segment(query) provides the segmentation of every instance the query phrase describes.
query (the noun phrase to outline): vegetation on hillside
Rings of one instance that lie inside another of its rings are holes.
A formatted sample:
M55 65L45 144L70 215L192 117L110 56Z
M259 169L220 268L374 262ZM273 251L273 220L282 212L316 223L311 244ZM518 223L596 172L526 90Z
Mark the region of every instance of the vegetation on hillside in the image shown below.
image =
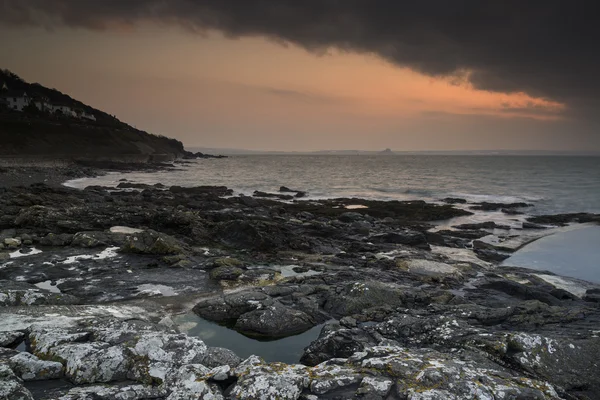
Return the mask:
M30 97L43 98L53 104L62 104L95 116L95 121L73 118L57 112L53 113L41 111L34 106L28 106L21 112L9 109L0 105L0 155L63 155L94 156L154 154L167 154L179 157L187 155L181 142L170 138L141 131L121 121L109 114L85 104L55 89L51 89L36 83L28 83L17 75L7 70L0 70L0 89L4 83L11 92L26 92Z

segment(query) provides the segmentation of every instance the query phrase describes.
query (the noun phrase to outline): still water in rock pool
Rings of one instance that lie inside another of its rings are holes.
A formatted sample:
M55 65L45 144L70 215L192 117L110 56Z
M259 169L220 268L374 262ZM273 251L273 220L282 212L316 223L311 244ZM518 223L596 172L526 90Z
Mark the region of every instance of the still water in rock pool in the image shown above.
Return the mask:
M173 319L181 331L191 336L196 336L203 340L208 346L228 348L244 359L252 355L256 355L262 358L267 362L284 362L290 364L298 363L304 350L312 341L316 340L324 324L318 325L303 333L297 335L270 341L262 341L244 336L234 330L208 321L199 317L193 313L187 313Z
M527 245L503 262L503 266L515 266L548 271L563 276L581 279L591 282L600 283L600 226L583 226L579 225L566 228L552 235L540 239Z

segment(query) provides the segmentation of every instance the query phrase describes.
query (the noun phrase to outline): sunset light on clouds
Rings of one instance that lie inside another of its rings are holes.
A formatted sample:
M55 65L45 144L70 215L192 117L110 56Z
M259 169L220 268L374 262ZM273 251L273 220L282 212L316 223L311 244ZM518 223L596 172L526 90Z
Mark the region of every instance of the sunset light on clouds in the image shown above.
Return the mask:
M489 77L495 66L484 65L493 55L472 62L457 48L455 52L439 55L439 61L430 53L413 53L414 45L401 53L402 44L371 44L370 39L351 32L347 44L320 25L303 32L286 32L284 27L271 27L266 19L264 27L226 27L179 14L161 17L145 9L146 17L138 16L137 11L103 9L87 19L71 24L69 13L85 12L78 8L39 12L46 16L43 23L27 20L18 8L13 9L14 18L0 28L3 39L0 50L8 62L5 67L19 71L25 79L60 88L148 131L175 136L190 145L213 147L240 147L257 149L310 150L325 148L364 148L399 147L409 150L446 148L463 149L551 147L587 148L600 145L595 121L585 117L593 107L586 94L571 93L572 89L542 72L525 81L507 60L507 74ZM219 14L229 12L213 5L225 24L231 22ZM449 58L456 58L454 66L439 64ZM448 135L458 138L452 144L446 143ZM435 46L443 49L436 38ZM464 68L451 72L464 63ZM384 42L392 40L382 35Z

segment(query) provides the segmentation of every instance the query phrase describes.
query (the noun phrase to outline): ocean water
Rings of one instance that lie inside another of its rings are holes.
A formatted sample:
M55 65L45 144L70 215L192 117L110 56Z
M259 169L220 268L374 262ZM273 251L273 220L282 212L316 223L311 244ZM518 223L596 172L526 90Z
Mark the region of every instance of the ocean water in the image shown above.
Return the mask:
M512 202L523 201L536 205L527 212L534 214L577 212L600 212L600 157L542 156L493 156L419 155L239 155L224 159L201 159L186 165L179 165L177 171L164 171L152 173L116 173L96 178L88 178L71 181L66 185L81 188L90 185L116 186L121 178L140 183L189 186L208 185L227 185L237 193L252 194L253 190L276 191L281 185L308 192L310 198L353 197L387 200L408 200L419 199L435 201L445 197L460 197L472 201Z

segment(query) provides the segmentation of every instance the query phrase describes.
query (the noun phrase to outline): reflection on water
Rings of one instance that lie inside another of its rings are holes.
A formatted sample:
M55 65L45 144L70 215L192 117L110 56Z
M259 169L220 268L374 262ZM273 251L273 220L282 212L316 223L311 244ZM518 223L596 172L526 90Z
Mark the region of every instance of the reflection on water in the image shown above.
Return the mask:
M600 226L576 226L549 236L545 237L527 245L503 262L503 266L515 266L549 271L558 275L577 278L596 283L600 283L600 259L598 247L600 243Z
M312 341L316 340L324 324L318 325L303 333L297 335L270 341L262 341L247 337L229 328L204 320L193 313L189 313L173 319L181 331L193 336L201 338L208 346L228 348L244 359L252 355L261 356L266 362L284 362L290 364L298 363L304 350Z

